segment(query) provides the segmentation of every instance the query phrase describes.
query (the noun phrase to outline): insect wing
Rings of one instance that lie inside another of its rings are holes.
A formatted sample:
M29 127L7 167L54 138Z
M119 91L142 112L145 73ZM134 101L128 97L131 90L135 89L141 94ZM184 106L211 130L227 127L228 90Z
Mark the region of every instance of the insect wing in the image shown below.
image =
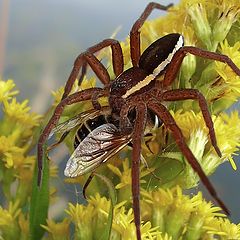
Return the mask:
M107 107L103 107L102 110L98 110L92 109L88 111L81 113L66 121L57 125L56 127L52 129L51 133L49 134L49 138L51 138L53 134L58 133L62 133L71 131L73 129L78 126L80 127L84 122L90 119L92 119L101 114L107 114L109 110L109 108Z
M113 124L108 123L100 126L92 131L88 135L77 147L68 161L65 168L64 175L68 177L75 177L87 173L91 171L97 167L103 162L107 161L111 157L121 150L123 148L131 141L131 134L127 135L123 135Z

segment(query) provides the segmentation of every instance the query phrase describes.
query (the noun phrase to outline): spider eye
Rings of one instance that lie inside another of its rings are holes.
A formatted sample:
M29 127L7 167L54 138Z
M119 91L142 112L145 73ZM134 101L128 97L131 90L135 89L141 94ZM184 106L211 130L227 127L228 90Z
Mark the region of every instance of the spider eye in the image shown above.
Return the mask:
M173 33L165 36L157 40L150 45L143 53L140 58L139 63L139 67L145 70L148 74L152 74L153 73L156 77L157 76L163 72L168 64L171 62L173 56L177 50L181 48L184 44L184 41L183 36L177 33Z

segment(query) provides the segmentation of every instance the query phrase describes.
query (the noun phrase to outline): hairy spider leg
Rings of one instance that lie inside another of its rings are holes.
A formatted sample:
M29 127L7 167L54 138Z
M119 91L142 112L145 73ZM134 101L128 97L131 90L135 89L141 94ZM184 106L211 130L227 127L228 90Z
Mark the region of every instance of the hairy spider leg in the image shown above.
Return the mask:
M42 170L43 166L42 162L43 154L43 146L46 141L48 138L51 131L56 125L66 105L70 105L76 103L87 100L90 100L92 97L92 95L98 93L100 97L101 96L105 96L106 95L106 91L104 89L100 88L90 88L70 95L64 99L57 105L53 114L46 126L43 130L39 138L38 145L38 184L40 187L42 176Z
M93 46L89 47L86 51L87 52L95 53L106 47L110 46L112 50L112 63L115 76L116 76L120 75L123 71L124 62L123 57L122 50L120 44L117 40L111 39L106 39L101 42ZM79 82L78 84L80 85L86 73L87 67L87 62L84 62L82 66L82 71L79 77Z
M184 46L178 50L174 55L172 61L170 62L165 74L164 78L162 82L163 86L165 87L170 86L175 79L180 68L183 60L187 53L189 53L196 56L208 59L213 60L219 61L227 64L236 74L240 76L240 70L233 62L228 56L218 53L212 52L195 47L191 46Z
M194 170L198 175L202 182L206 187L215 200L223 210L225 213L229 215L229 211L225 205L218 196L213 186L207 177L202 169L201 165L198 162L192 152L189 148L184 139L184 137L180 129L177 125L174 119L166 107L154 99L153 99L149 102L148 107L153 111L154 111L172 133L178 146L186 158L188 162Z
M160 4L154 2L150 2L146 7L142 14L141 15L136 21L133 26L130 32L130 50L131 58L133 66L138 66L139 61L141 53L140 44L140 32L139 30L143 25L150 14L152 13L153 9L157 9L166 11L170 7L174 5L172 4L167 5L169 6L164 6Z
M79 55L75 60L73 68L65 86L64 91L64 95L63 93L62 99L66 98L69 94L71 90L73 85L79 74L81 68L82 66L82 71L79 77L79 86L81 83L83 78L86 73L87 64L89 65L99 79L103 84L104 86L109 85L110 81L110 77L109 74L103 64L97 58L94 54L96 52L100 51L100 50L110 46L112 51L112 61L114 73L117 76L123 72L124 63L122 50L120 44L117 40L111 39L106 39L101 42L89 48L84 52Z
M222 155L220 150L218 146L217 145L216 135L215 134L213 122L209 111L208 108L206 100L202 94L196 89L178 89L174 90L170 90L165 92L161 94L161 99L165 101L174 101L192 99L198 100L199 104L205 123L209 130L209 134L210 136L211 142L215 150L219 157L223 156Z
M143 138L144 132L145 127L147 119L147 108L145 104L146 103L140 102L135 106L136 112L136 117L133 131L132 140L133 147L132 150L132 164L131 168L132 184L133 209L134 215L134 223L135 221L137 240L141 240L140 223L140 181L140 171L141 149L141 143Z

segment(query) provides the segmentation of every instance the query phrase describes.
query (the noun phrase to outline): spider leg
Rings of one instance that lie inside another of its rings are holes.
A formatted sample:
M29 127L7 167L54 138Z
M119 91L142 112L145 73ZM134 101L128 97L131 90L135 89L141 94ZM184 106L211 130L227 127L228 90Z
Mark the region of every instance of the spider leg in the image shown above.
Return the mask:
M93 93L92 100L91 98L92 104L94 109L99 110L101 109L101 105L98 100L99 100L99 96L100 97L98 92L97 91L94 95ZM108 90L110 89L106 88L107 91L110 91Z
M171 8L172 4L167 5L169 6L164 6L160 4L154 2L150 2L146 7L142 14L141 15L136 21L133 26L130 32L130 50L131 58L133 66L138 66L139 59L141 54L140 53L140 34L139 30L143 25L147 18L151 13L154 10L152 9L167 10L170 6Z
M173 81L174 81L181 66L181 64L183 60L187 53L189 53L196 56L208 59L213 60L219 61L227 64L236 74L240 76L240 70L233 62L228 56L218 53L212 52L195 47L191 46L185 46L181 48L174 54L174 55L171 62L170 62L165 74L164 79L162 83L164 87L171 85Z
M112 53L112 57L113 69L116 76L123 72L123 66L124 66L122 50L120 44L117 40L111 39L106 39L101 42L89 48L84 52L79 55L75 60L73 68L65 86L64 91L64 95L63 93L62 99L66 98L70 92L74 83L78 76L79 72L82 66L82 71L79 78L79 85L80 85L83 78L86 73L87 63L90 66L99 79L103 84L104 86L108 85L110 81L110 77L108 73L106 68L104 66L97 58L94 54L96 52L100 50L109 46L111 47Z
M61 101L57 106L52 116L43 130L39 138L38 145L38 185L42 184L41 183L42 171L43 165L42 167L43 150L43 146L44 144L47 140L51 131L53 128L57 123L66 105L69 105L83 101L91 99L93 94L99 93L99 96L103 96L107 93L104 89L98 88L90 88L70 95Z
M136 228L136 230L137 240L141 240L140 225L140 202L139 204L140 196L140 185L139 181L140 175L139 171L140 167L141 153L141 144L144 133L145 126L147 119L147 109L145 104L141 102L139 102L136 106L136 116L135 123L133 131L132 142L133 146L132 151L132 173L131 171L132 179L132 188L133 204L134 220Z
M174 101L179 100L194 99L198 100L199 104L205 123L209 130L209 133L212 144L219 157L223 156L222 155L220 150L218 146L217 145L216 135L215 134L213 122L209 111L208 108L206 100L202 94L196 89L177 89L175 90L171 90L164 92L161 96L161 98L165 101Z
M151 100L148 105L149 108L154 111L163 122L166 126L169 130L170 129L173 135L178 146L195 172L197 173L203 184L204 184L211 195L223 210L225 213L229 215L229 211L225 205L222 201L218 196L213 186L207 177L202 169L201 165L198 162L192 152L189 148L184 139L184 137L180 129L177 125L174 119L165 106L161 104L154 100Z

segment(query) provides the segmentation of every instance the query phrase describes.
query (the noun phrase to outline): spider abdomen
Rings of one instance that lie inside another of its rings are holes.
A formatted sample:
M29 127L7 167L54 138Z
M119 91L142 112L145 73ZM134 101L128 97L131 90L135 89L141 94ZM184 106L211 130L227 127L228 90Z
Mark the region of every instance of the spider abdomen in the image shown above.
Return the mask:
M178 33L171 33L157 40L150 45L142 54L139 60L139 66L140 68L145 70L148 74L152 74L155 76L157 76L163 73L167 66L171 61L173 56L176 52L178 50L184 45L184 40L182 35Z

